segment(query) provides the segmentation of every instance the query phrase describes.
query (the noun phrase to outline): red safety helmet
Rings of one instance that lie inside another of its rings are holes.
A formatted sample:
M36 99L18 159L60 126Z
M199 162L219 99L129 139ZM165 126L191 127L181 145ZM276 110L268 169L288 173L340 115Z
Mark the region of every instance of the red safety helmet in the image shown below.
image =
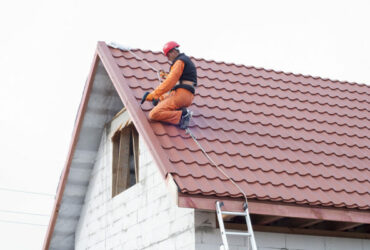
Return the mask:
M172 50L174 48L180 47L181 46L177 43L173 41L169 41L171 42L167 42L164 46L163 49L163 53L164 53L166 57L168 53L168 52Z

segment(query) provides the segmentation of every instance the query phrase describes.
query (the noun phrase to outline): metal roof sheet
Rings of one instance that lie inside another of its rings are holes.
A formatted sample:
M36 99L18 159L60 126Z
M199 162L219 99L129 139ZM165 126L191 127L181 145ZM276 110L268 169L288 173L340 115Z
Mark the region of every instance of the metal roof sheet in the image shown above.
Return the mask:
M301 204L361 209L366 210L370 208L370 86L339 81L238 65L192 58L198 70L198 85L193 105L189 108L195 112L189 127L211 157L237 182L251 199L277 201L292 204ZM172 174L182 193L209 196L243 197L241 192L210 163L190 137L183 131L174 126L155 122L149 122L172 166L167 172ZM138 103L146 90L150 91L158 85L156 72L129 52L113 48L109 48L113 58ZM169 64L165 56L158 52L133 50L133 52L157 68L168 70ZM143 104L143 109L147 116L152 107L150 102Z

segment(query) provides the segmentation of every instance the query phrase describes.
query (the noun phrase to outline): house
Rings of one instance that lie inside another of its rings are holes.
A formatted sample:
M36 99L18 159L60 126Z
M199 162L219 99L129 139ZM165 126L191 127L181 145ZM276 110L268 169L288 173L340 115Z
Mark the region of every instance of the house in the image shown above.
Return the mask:
M193 106L194 115L190 125L191 131L208 154L235 182L246 193L259 249L316 249L370 249L370 86L295 74L193 58L198 70L199 84ZM78 113L66 165L61 176L54 208L44 244L45 249L218 249L222 241L215 213L215 201L224 201L226 211L242 211L243 193L210 162L189 134L175 126L149 121L147 117L152 106L149 102L139 105L143 93L154 88L159 82L154 68L168 70L169 65L162 53L142 50L121 50L99 41ZM247 238L228 236L231 249L247 249ZM241 217L224 217L228 229L246 228Z

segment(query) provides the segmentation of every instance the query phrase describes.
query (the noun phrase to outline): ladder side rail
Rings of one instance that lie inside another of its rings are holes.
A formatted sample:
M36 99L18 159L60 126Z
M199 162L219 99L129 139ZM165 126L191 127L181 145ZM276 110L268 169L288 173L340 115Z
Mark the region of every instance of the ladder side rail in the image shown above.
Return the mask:
M221 234L222 239L223 243L224 250L229 250L229 248L226 235L224 224L222 216L220 203L218 200L216 203L217 212L217 216L220 228Z
M257 250L257 247L255 239L254 232L252 226L248 209L248 207L246 207L245 211L247 215L245 217L247 224L248 229L248 233L250 233L250 235L249 240L251 244L252 250Z

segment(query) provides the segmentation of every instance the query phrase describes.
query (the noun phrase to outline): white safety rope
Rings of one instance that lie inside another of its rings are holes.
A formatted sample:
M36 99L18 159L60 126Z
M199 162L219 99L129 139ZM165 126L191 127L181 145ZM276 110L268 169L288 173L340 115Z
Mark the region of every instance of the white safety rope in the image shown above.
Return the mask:
M161 83L160 70L159 70L154 67L143 58L139 56L130 49L132 48L113 42L109 43L108 46L115 48L121 49L122 50L127 51L133 55L136 59L145 63L146 65L157 73L157 75L159 83Z
M160 72L159 70L154 67L146 61L144 60L146 59L142 58L135 53L129 49L128 52L129 52L137 59L142 61L149 67L153 70L156 71L159 82L161 83Z
M225 173L225 171L217 165L214 161L208 154L198 141L191 131L190 128L186 128L186 133L190 135L194 141L196 143L203 153L212 164L227 178L232 182L235 187L237 187L243 195L245 199L245 202L248 203L247 201L247 197L245 193L235 181L233 181L231 177Z

